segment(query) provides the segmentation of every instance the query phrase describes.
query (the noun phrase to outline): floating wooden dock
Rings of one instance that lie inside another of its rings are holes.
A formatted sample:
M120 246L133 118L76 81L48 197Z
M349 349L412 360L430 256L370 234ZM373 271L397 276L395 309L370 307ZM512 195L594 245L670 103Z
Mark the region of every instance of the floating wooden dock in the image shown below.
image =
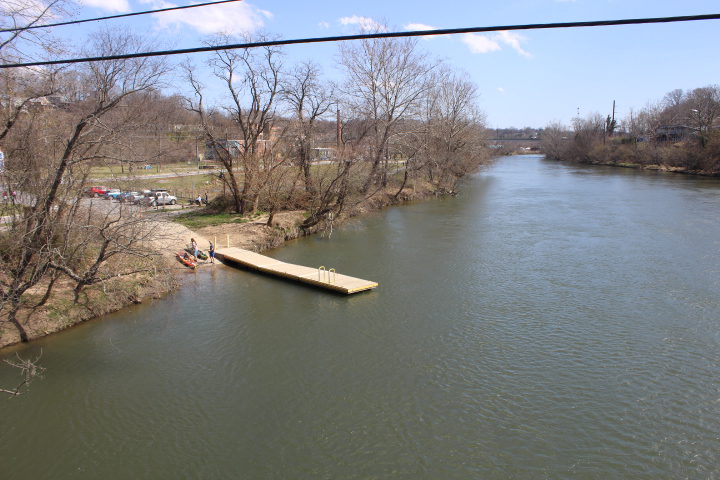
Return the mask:
M333 268L327 269L323 267L315 268L292 264L284 262L250 251L234 247L216 249L216 256L224 261L228 261L252 269L273 275L290 279L339 292L347 294L351 294L375 288L379 283L336 273Z

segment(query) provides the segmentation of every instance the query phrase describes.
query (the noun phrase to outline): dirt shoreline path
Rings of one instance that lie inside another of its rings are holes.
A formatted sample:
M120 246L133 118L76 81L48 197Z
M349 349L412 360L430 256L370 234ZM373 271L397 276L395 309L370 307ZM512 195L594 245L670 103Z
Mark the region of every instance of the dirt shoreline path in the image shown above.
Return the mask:
M200 250L207 252L212 241L218 249L229 245L258 252L280 246L288 240L302 236L298 226L304 218L304 214L301 210L277 213L273 219L272 226L267 225L268 215L261 215L251 221L240 223L226 223L193 230L179 223L174 222L170 216L159 219L153 227L156 233L152 248L159 252L165 259L174 259L177 252L183 250L190 245L191 239L195 239ZM210 262L200 262L201 266Z
M155 227L156 234L151 246L165 257L174 258L177 251L183 250L190 245L192 237L198 242L198 247L202 250L207 250L209 246L209 242L207 238L181 224L169 220L158 221Z

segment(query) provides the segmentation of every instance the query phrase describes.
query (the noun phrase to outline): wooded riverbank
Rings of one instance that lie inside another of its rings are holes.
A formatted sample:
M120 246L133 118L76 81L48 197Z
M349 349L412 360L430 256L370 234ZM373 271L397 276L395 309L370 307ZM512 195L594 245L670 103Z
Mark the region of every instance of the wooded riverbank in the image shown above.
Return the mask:
M584 118L574 117L571 130L559 123L550 124L542 133L541 138L543 151L549 159L596 165L604 165L682 173L693 175L720 176L720 87L715 84L691 90L672 90L659 102L638 111L621 121L616 121L614 112L605 118L598 114L592 114Z
M158 232L159 241L152 245L153 253L151 260L156 268L134 275L121 277L84 288L79 301L73 301L74 282L62 279L56 280L46 299L42 301L48 290L50 279L39 284L26 294L22 307L18 311L18 318L25 327L29 340L35 340L130 306L171 294L183 286L183 279L193 272L176 261L174 253L185 248L192 237L196 239L201 249L206 250L209 241L216 241L221 244L229 237L234 246L258 252L281 246L286 242L306 235L331 235L332 229L355 217L370 215L386 207L433 197L436 193L430 184L418 182L397 197L391 189L378 193L365 201L355 201L345 214L333 219L320 222L308 229L300 228L307 215L306 211L283 211L275 213L269 226L267 213L248 216L239 221L215 223L190 229L183 225L191 217L212 219L213 213L210 208L194 211L180 219L153 213L153 225L148 227ZM6 319L0 318L0 349L22 342L18 332ZM219 261L215 267L206 262L199 268L221 268Z

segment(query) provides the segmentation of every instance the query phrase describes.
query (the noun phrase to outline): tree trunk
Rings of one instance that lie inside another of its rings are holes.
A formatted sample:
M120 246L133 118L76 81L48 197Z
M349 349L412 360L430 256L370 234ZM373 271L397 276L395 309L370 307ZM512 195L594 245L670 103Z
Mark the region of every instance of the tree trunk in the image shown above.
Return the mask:
M86 284L83 282L78 282L76 286L73 291L74 295L73 303L77 304L79 301L79 297L83 288Z
M396 200L404 189L408 179L408 173L407 164L406 162L406 167L405 169L403 181L399 189L394 196Z
M380 158L378 157L373 160L372 167L370 173L367 178L361 190L361 193L366 193L369 191L370 187L375 181L377 175L378 167L379 169Z
M306 146L302 146L300 150L300 162L304 177L305 191L310 194L315 194L315 189L312 183L311 172L309 157L307 151Z
M19 308L19 298L15 297L11 299L11 307L8 313L8 320L14 325L18 332L23 343L28 343L29 339L26 331L17 318L17 312Z
M59 276L55 270L52 275L49 283L45 293L42 299L36 304L34 308L37 308L44 305L48 301L52 291L54 284Z

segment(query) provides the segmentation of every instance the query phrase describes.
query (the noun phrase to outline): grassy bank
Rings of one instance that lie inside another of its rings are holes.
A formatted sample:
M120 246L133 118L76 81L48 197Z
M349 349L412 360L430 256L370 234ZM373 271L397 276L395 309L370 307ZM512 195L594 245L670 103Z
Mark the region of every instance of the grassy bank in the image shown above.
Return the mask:
M254 218L262 216L262 211L252 216L246 216L239 214L225 212L215 213L209 210L205 209L190 212L176 216L173 220L193 230L211 226L216 226L226 224L241 224L249 222Z

